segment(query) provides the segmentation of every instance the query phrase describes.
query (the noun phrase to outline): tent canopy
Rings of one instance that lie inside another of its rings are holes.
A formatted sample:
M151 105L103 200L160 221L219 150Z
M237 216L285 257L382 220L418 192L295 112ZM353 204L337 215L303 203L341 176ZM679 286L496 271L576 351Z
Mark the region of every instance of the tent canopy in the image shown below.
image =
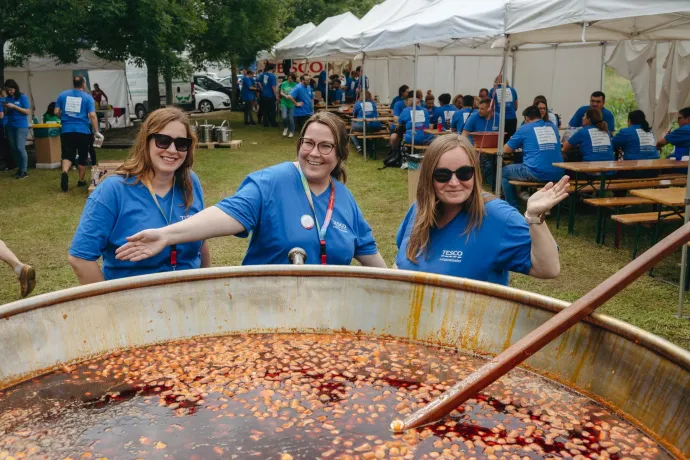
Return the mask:
M339 15L327 18L311 31L282 47L275 46L275 54L278 59L289 58L305 58L309 56L310 49L317 43L323 40L336 39L345 35L347 31L357 27L359 20L356 16L349 12Z
M297 27L289 34L274 46L274 50L280 48L286 47L286 46L314 30L316 27L313 23L309 22L309 23L304 24Z

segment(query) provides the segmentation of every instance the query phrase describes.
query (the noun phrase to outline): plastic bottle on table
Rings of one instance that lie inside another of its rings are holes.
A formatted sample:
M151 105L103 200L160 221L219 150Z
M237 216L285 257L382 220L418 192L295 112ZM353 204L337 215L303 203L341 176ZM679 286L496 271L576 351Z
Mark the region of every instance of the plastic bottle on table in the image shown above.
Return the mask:
M439 133L443 131L443 124L442 117L439 117L437 121L437 129Z

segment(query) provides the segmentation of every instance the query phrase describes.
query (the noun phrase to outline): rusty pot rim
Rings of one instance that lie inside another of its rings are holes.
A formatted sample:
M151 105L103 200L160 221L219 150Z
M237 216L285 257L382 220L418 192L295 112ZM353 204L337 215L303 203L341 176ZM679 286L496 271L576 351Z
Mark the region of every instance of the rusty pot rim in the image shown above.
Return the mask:
M327 277L356 278L405 282L420 285L445 288L480 294L515 302L556 313L567 307L568 302L531 292L496 284L457 277L412 271L352 266L286 265L257 265L253 266L231 266L168 272L125 278L69 288L32 297L0 306L0 319L7 319L26 312L49 307L56 304L115 292L163 285L229 278L256 277ZM587 323L595 325L662 355L685 370L690 372L690 351L683 348L638 327L604 314L594 313L584 319Z

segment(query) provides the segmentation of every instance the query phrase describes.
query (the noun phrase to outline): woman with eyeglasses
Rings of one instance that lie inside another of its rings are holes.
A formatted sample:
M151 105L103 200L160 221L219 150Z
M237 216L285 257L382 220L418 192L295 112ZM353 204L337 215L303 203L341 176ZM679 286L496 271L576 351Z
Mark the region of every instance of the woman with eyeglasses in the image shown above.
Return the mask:
M144 229L159 228L182 221L204 210L203 191L199 180L192 168L197 139L191 129L187 115L177 108L162 108L151 113L143 123L133 147L123 165L102 180L88 198L69 251L69 261L81 284L146 274L206 267L210 266L210 252L204 239L194 239L178 244L170 244L160 250L156 257L137 263L116 259L116 249L127 242L126 237ZM100 257L103 262L102 271L97 262Z
M457 135L447 135L435 139L426 151L421 167L416 203L410 208L397 233L396 242L399 250L396 259L397 268L454 276L507 285L510 270L540 278L555 278L560 272L558 248L544 220L544 214L567 196L568 180L567 176L556 184L549 183L541 190L531 196L524 216L506 202L483 192L478 156L467 138Z
M302 129L298 143L296 161L283 163L249 174L234 195L184 221L165 227L146 230L127 238L128 242L117 250L118 260L137 262L156 255L171 245L229 235L245 238L251 233L251 239L242 265L277 264L288 264L288 252L295 247L303 248L307 252L306 264L350 265L353 258L365 266L385 267L385 262L379 252L370 227L351 193L345 185L346 177L344 165L348 157L348 134L344 123L333 113L320 112L309 118Z

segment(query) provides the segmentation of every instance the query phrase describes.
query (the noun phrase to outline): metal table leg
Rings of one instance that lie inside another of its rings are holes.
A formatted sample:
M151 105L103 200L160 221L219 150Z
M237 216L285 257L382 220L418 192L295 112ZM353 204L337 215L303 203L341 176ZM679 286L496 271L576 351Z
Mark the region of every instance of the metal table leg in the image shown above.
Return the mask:
M602 208L600 205L597 209L597 214L596 237L596 243L599 244L601 237L601 222ZM603 198L605 194L605 173L602 171L601 173L599 198Z
M572 193L570 201L569 219L568 228L568 232L571 236L574 234L575 208L576 200L576 196L578 192L578 178L579 174L576 170L575 175L574 192Z

